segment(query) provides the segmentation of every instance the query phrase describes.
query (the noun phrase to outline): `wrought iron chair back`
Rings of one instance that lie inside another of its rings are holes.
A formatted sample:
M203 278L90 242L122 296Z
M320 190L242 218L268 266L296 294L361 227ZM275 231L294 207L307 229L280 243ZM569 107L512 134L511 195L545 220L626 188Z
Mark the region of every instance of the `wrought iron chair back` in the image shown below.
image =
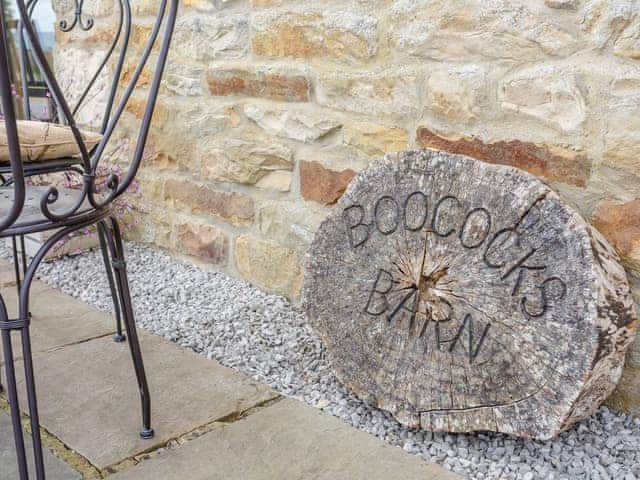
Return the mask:
M16 0L19 17L20 63L27 62L25 42L29 44L35 60L41 71L57 109L59 120L70 128L80 153L79 164L83 178L81 191L74 205L63 212L55 211L51 208L59 198L58 189L52 185L43 196L40 203L43 215L51 222L59 222L73 217L87 201L95 209L103 208L127 190L140 166L165 65L177 12L178 0L160 0L158 14L131 78L123 86L122 77L123 68L129 56L132 27L131 5L129 0L115 0L118 10L118 22L113 39L97 70L92 76L75 105L71 107L57 80L43 50L31 18L39 0ZM95 184L97 167L132 94L137 86L143 70L147 66L153 50L159 43L159 50L147 97L147 101L128 171L120 178L114 174L109 175L106 184L108 192L105 198L98 198ZM100 128L103 138L90 152L86 147L76 121L76 116L98 79L111 62L115 63ZM94 21L83 17L84 0L75 0L75 11L73 21L61 20L59 26L63 32L71 32L76 26L86 31L93 27ZM10 158L13 182L24 181L24 169L20 164L20 156ZM21 68L24 111L30 116L29 94L25 68ZM15 109L2 105L8 133L10 125L15 126ZM11 96L11 84L3 85L1 87L4 101L5 94Z

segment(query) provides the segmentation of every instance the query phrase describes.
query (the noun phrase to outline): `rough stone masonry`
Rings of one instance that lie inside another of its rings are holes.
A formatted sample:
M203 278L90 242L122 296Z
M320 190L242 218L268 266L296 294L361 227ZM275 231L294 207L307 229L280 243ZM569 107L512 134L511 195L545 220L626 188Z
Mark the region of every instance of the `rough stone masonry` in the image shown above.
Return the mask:
M635 336L637 320L625 273L615 252L605 239L541 181L512 167L496 166L444 152L428 150L390 154L356 176L330 216L321 224L309 251L302 299L311 322L322 337L339 378L361 398L392 413L402 424L431 430L460 432L489 430L546 440L570 427L575 422L593 413L614 389L621 374L626 350Z
M297 299L301 283L301 262L315 232L354 175L384 153L422 147L433 147L527 170L550 184L560 197L600 230L619 253L637 301L640 295L640 1L636 0L326 0L184 0L141 176L145 211L136 237L192 257L243 278L264 289ZM55 66L64 88L78 95L110 43L117 17L116 3L110 0L85 1L84 11L96 22L93 31L56 35ZM630 349L621 384L609 403L624 410L640 413L640 342ZM126 113L127 120L111 150L113 161L126 160L150 77L146 73ZM133 0L134 26L130 48L133 57L147 39L158 0ZM96 91L80 114L83 122L93 122L104 94ZM73 19L74 1L54 0L58 19ZM131 77L133 63L125 64L123 84Z

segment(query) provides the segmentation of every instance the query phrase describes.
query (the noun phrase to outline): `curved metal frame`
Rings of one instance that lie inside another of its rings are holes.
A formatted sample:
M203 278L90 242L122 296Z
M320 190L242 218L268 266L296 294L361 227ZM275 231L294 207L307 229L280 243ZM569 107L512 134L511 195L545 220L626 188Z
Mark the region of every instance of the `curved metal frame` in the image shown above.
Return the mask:
M120 229L117 222L111 215L111 203L126 191L137 173L140 166L176 20L179 0L161 0L158 14L137 66L118 102L114 106L131 35L131 11L129 0L119 0L119 23L114 40L99 67L73 109L68 104L45 56L30 18L39 0L16 0L20 21L19 38L30 43L35 60L45 79L62 120L70 127L80 152L80 160L75 167L82 173L83 185L72 207L64 211L54 209L60 193L56 187L49 187L40 198L39 207L43 219L29 222L19 222L26 198L25 177L29 176L21 160L15 110L13 102L4 17L0 19L0 91L10 157L10 171L2 174L10 174L9 187L13 193L13 200L7 212L0 212L0 237L12 237L45 230L57 230L40 248L26 269L19 290L19 314L17 319L9 319L3 298L0 294L0 331L3 347L9 400L21 480L28 480L27 462L19 411L14 357L10 334L20 333L35 464L36 479L43 480L45 475L40 435L30 336L29 292L37 268L50 249L67 234L94 224L98 225L105 263L109 272L114 274L116 316L123 319L140 392L142 412L142 438L149 438L154 435L150 425L150 402L148 386L136 330L128 282ZM120 118L160 37L160 47L135 148L126 174L121 178L113 174L109 175L107 183L108 194L102 199L96 191L96 171L100 160ZM101 129L104 138L91 152L87 149L74 118L90 90L109 62L118 46L119 51ZM93 20L84 20L82 11L84 0L76 0L73 22L63 21L59 24L63 31L71 31L77 26L84 30L93 28Z

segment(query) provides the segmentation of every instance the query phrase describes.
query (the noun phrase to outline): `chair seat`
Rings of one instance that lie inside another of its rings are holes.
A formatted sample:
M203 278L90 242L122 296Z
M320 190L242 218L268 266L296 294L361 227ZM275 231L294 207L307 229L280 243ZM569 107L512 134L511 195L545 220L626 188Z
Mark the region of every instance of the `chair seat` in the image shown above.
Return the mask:
M43 160L36 162L31 162L23 163L23 169L25 176L31 176L39 174L44 174L73 169L71 168L74 167L81 169L82 165L82 159L79 157L67 157L48 160ZM12 173L12 168L9 162L0 162L0 175L10 176Z
M86 199L75 213L66 221L52 223L42 212L40 206L41 199L49 188L44 186L27 186L26 190L24 206L19 217L12 226L0 232L0 238L21 234L33 233L58 228L91 220L95 221L108 215L110 209L106 207L100 210L94 209ZM77 202L81 193L80 190L60 188L58 190L59 195L57 201L50 205L50 211L54 214L61 215L70 210ZM14 191L14 187L0 187L0 212L8 212L12 209Z
M79 156L80 150L72 131L68 126L36 121L18 120L17 125L22 161L26 164L70 157ZM10 160L7 135L4 121L0 121L0 164L8 165ZM102 135L95 132L82 130L80 132L88 151L100 142Z

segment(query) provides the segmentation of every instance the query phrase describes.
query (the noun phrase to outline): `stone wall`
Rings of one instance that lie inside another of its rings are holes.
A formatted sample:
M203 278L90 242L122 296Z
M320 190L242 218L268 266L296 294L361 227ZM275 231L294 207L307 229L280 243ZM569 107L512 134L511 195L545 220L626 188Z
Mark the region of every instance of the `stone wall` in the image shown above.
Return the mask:
M197 258L268 290L297 298L301 282L301 260L317 226L355 173L384 152L416 147L434 147L528 170L544 179L603 232L619 251L640 299L640 0L326 0L184 0L141 177L147 213L138 232L138 238ZM96 24L92 35L58 36L57 63L106 50L113 11L111 0L92 2ZM631 353L620 391L612 400L615 405L640 412L640 345ZM139 49L146 39L157 0L134 0L134 46ZM128 110L118 149L126 149L136 118L140 117L147 76ZM58 67L64 76L77 79L77 69ZM59 15L66 7L58 0Z

